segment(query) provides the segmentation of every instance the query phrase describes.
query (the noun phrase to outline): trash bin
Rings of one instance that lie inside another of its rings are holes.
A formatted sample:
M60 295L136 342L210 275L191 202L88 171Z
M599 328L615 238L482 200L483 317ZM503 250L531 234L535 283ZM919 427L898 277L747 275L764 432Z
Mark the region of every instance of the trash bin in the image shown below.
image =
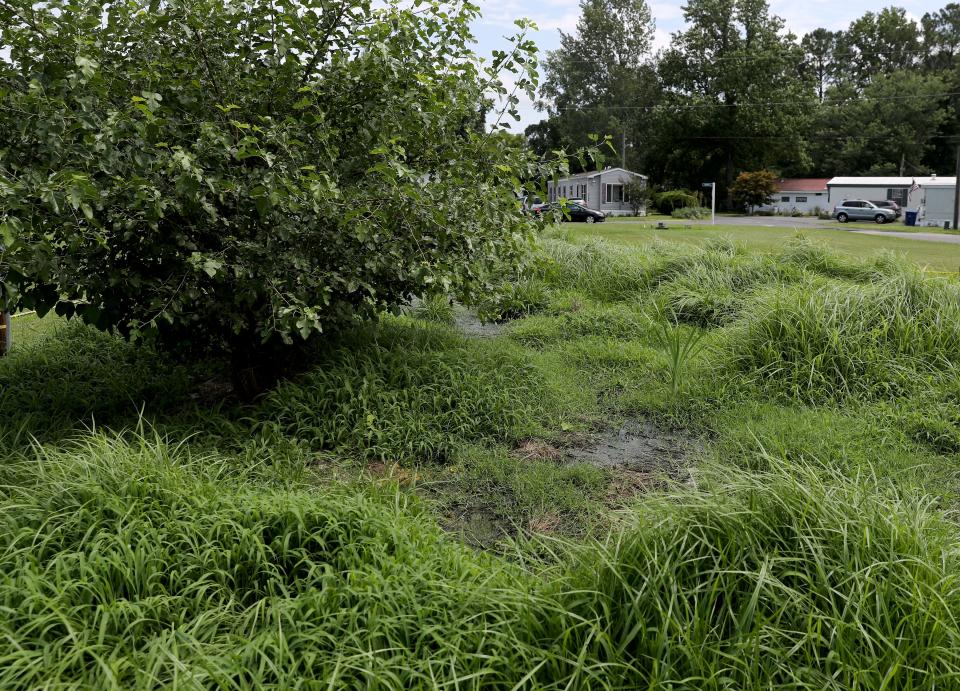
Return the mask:
M918 214L918 211L905 211L905 226L915 226Z

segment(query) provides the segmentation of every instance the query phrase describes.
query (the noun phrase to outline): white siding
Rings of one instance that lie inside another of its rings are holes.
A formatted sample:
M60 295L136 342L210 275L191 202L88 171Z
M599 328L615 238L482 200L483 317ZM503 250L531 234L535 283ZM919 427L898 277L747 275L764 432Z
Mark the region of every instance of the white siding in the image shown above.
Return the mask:
M625 201L606 201L607 197L608 185L624 185L637 175L621 168L613 168L608 170L585 173L558 180L556 184L551 181L547 184L549 201L556 201L562 198L582 198L587 207L600 210L609 215L625 215L633 213L630 204ZM645 215L645 210L641 210L641 215ZM646 176L640 176L645 182Z
M818 211L828 211L832 209L827 199L827 192L807 192L786 191L775 193L772 204L756 207L763 211L772 211L787 214L793 211L798 211L804 213L814 213Z
M952 223L955 188L951 187L931 187L926 190L926 201L920 221L920 225L934 225L942 228L946 220Z
M856 200L881 201L891 198L890 191L905 190L907 194L907 202L904 209L916 209L922 205L926 189L922 187L910 193L908 185L851 185L839 185L831 184L829 188L829 206L831 210L845 200ZM893 200L897 200L895 195Z

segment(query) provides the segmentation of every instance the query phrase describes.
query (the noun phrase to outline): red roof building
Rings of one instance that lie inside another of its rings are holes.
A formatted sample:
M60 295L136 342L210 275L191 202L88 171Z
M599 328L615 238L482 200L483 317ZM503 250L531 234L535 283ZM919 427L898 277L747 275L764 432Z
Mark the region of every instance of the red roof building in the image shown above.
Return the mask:
M797 179L788 178L778 180L777 185L778 192L789 193L818 192L827 193L827 183L831 180L828 178L803 178Z
M796 213L809 214L814 214L829 210L828 191L827 184L830 179L822 178L784 178L777 181L777 192L774 196L771 204L759 208L763 210L786 214Z

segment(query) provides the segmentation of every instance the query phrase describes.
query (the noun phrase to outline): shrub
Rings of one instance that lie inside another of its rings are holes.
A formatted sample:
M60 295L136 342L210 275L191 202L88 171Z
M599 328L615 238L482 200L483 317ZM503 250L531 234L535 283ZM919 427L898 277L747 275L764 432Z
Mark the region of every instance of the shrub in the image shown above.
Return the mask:
M652 200L661 212L672 212L678 208L698 206L700 202L697 196L688 190L682 189L678 190L669 190L652 194Z
M325 332L359 318L367 318L438 285L466 297L480 291L483 268L517 262L534 227L517 206L511 178L536 178L547 171L509 137L486 137L479 113L490 93L506 91L498 75L511 70L520 89L533 88L526 71L535 47L518 33L514 45L485 70L469 48L469 26L478 14L477 6L429 4L419 8L311 0L290 4L256 0L240 5L228 0L111 3L82 1L52 4L4 3L0 10L0 44L10 48L0 62L0 217L5 289L12 291L14 306L51 310L134 336L160 339L182 352L190 345L230 350L247 361L261 356L261 343Z
M700 219L709 218L711 214L710 210L702 207L686 207L676 209L671 212L671 216L675 218L688 219Z
M730 192L735 204L741 207L747 207L752 210L754 206L759 206L770 203L777 189L776 182L777 178L776 174L768 170L760 170L760 171L740 173L731 186Z

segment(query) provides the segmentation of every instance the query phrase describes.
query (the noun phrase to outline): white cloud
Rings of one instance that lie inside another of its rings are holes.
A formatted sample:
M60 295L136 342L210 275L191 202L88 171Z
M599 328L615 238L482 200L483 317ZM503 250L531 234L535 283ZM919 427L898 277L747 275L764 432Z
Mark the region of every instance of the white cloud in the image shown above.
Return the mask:
M654 32L652 43L652 51L655 53L662 49L668 48L671 42L671 33L658 25Z

